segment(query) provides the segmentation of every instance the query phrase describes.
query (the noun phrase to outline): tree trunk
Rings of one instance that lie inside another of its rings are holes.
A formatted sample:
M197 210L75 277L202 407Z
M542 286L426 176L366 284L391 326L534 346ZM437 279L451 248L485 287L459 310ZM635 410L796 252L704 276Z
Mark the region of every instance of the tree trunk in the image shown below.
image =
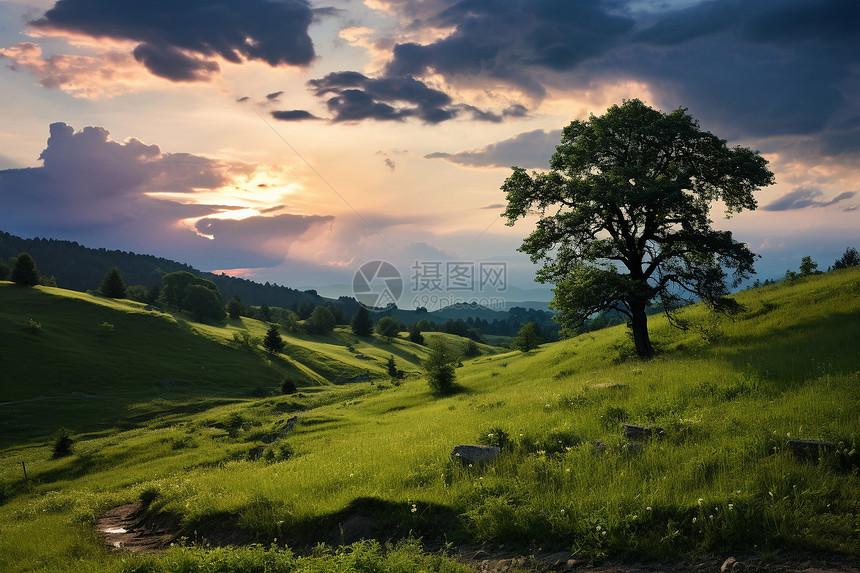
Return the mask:
M651 358L654 353L653 348L651 344L647 327L647 316L645 311L646 305L646 301L642 300L631 301L630 309L632 317L631 322L631 326L637 355L642 358Z

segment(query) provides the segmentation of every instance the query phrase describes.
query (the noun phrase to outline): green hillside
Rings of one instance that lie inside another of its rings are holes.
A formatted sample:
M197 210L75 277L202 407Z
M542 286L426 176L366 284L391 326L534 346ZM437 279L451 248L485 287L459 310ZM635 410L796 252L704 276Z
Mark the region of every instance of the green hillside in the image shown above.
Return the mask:
M234 347L232 332L247 329L260 336L264 325L248 320L223 327L196 325L126 303L107 302L56 289L0 286L0 326L3 338L3 422L13 431L0 455L0 569L7 571L245 571L266 561L294 559L308 566L268 570L324 570L273 547L312 548L318 542L347 544L362 537L393 539L420 537L431 550L447 543L568 550L589 561L615 556L691 556L702 552L767 553L785 547L860 556L860 472L856 448L860 426L860 268L739 293L745 311L729 319L697 306L683 312L691 328L682 333L655 316L650 323L658 359L637 361L623 325L543 346L529 353L481 354L456 369L460 391L445 398L432 396L417 367L425 349L401 339L389 345L374 338L358 343L345 331L324 338L286 336L288 357L270 360L260 351ZM142 499L149 502L148 512L190 543L155 556L133 557L107 551L93 531L94 518L113 506ZM404 566L403 552L432 559L411 546L390 551L364 544L343 552L318 550L305 559L354 559L344 571L457 570L448 558ZM502 442L502 454L486 466L466 466L451 459L454 445ZM76 432L73 455L52 460L49 433L64 424ZM832 448L809 462L789 453L788 439L828 440ZM621 423L664 428L664 437L636 443L622 436ZM289 397L271 393L287 372L302 372L307 386ZM390 354L408 374L402 381L390 381L384 372ZM207 548L207 543L263 543L231 552ZM372 383L338 380L336 374L369 371ZM43 325L38 333L27 331L30 317ZM105 320L116 326L109 336L98 330ZM271 395L251 396L258 384Z

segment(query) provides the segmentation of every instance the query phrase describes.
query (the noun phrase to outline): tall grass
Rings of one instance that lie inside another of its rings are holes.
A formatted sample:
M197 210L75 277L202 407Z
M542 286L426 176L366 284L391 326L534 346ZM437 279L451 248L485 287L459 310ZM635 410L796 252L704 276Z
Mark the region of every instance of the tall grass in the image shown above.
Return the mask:
M860 494L856 447L860 429L860 347L860 272L854 269L739 294L746 311L732 318L717 316L698 306L685 310L689 331L672 330L661 318L652 318L652 336L661 353L657 359L643 362L630 357L631 345L623 325L523 352L479 356L456 370L462 392L436 399L417 370L396 386L384 377L385 358L394 353L410 365L426 351L408 342L365 344L362 360L346 349L347 332L324 338L290 337L290 343L307 349L306 361L366 364L375 382L301 389L297 395L207 402L204 409L185 408L144 419L134 428L80 436L72 457L51 460L48 440L6 449L0 456L0 543L9 548L0 559L3 570L62 570L78 559L121 569L120 559L105 552L89 531L94 516L113 505L148 495L151 511L178 515L184 535L205 547L176 549L159 558L142 558L129 570L180 571L170 563L236 563L295 558L290 554L258 547L232 552L204 548L231 529L266 546L312 547L316 542L350 543L349 519L362 518L365 534L404 540L416 535L431 545L466 542L567 549L592 560L620 554L665 557L704 551L769 551L785 546L859 554ZM485 442L503 432L508 438L499 458L485 466L468 468L449 456L455 444ZM785 448L793 437L829 440L837 450L813 462L798 461ZM663 427L665 436L644 443L641 454L626 446L621 423ZM388 559L385 548L372 544L328 556L368 551L374 561ZM289 434L269 443L293 414L300 420ZM58 543L38 550L29 540L54 535ZM207 336L228 343L230 335L212 327ZM268 459L260 454L278 443L285 447ZM26 461L30 483L20 478L20 461ZM38 318L50 326L50 314Z

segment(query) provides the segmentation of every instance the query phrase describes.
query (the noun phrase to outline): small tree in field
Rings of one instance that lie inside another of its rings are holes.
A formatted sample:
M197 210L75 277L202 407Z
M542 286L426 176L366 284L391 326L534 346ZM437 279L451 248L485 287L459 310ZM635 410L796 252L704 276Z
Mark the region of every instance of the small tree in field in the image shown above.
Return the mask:
M308 317L305 322L305 326L308 331L312 333L317 333L321 334L333 331L336 325L336 319L333 313L327 308L323 306L316 306Z
M34 286L39 284L40 280L40 274L33 258L27 252L21 252L18 256L11 274L11 280L17 284L24 286Z
M512 342L511 347L526 352L536 349L543 341L538 328L535 322L529 322L522 326L518 333Z
M364 306L359 306L358 310L351 320L350 325L352 333L358 336L370 336L373 332L374 324L369 312Z
M72 449L74 442L71 431L64 427L61 427L55 435L52 453L54 458L58 458L68 456L72 454Z
M389 343L396 337L400 330L400 324L398 320L389 316L380 318L375 327L376 332L379 336L385 338Z
M268 330L263 340L263 347L269 352L274 354L280 352L285 348L285 344L281 336L277 325L271 325Z
M752 274L755 255L727 231L713 230L709 216L711 205L720 200L729 214L757 208L753 192L774 182L773 173L767 169L767 161L754 151L743 147L728 147L725 141L700 129L698 123L682 108L668 114L652 109L637 98L609 108L604 115L574 121L564 129L548 172L529 174L518 166L503 185L508 205L503 215L509 225L534 212L540 216L535 229L524 241L519 250L529 254L533 262L544 264L537 274L538 281L555 283L552 307L560 311L560 321L569 333L591 316L611 309L628 317L638 356L651 357L654 352L648 333L646 308L657 298L672 320L672 311L692 299L700 299L719 309L731 309L726 282L730 271L734 285Z
M455 366L460 359L459 354L446 344L443 340L436 338L429 343L430 353L424 362L423 367L430 387L433 393L440 395L449 394L454 391L456 377Z
M126 298L126 286L123 278L118 268L114 266L109 269L105 275L101 283L100 292L103 296L116 299L122 299Z
M226 309L227 313L231 319L237 319L241 316L244 311L245 307L238 295L234 295L228 302Z

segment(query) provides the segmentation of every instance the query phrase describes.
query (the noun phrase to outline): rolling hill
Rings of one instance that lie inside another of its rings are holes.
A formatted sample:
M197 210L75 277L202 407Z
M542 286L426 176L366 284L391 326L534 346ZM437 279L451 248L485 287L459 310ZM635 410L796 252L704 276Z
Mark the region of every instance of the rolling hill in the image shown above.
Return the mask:
M2 347L4 418L9 435L0 451L0 567L5 571L243 571L290 558L308 571L332 569L313 560L352 559L340 571L389 570L461 570L455 560L422 552L446 544L564 551L590 562L612 557L689 558L709 552L737 555L790 548L860 557L860 465L856 449L860 432L860 269L850 269L738 293L745 310L733 317L717 315L698 305L683 310L691 328L682 333L655 316L650 322L658 359L638 361L622 325L522 352L492 354L489 348L457 369L458 393L432 396L417 366L427 350L402 339L358 341L342 330L325 337L287 336L287 354L274 358L234 341L233 332L262 333L264 324L244 319L222 326L200 325L124 302L119 303L45 287L27 289L0 284L0 333L15 345ZM149 523L158 523L187 544L149 557L108 552L92 529L97 517L113 506L142 502ZM461 464L450 455L455 444L499 444L502 454L486 465ZM72 429L75 445L71 456L53 458L51 433L62 424ZM282 376L302 373L304 383L296 394L280 395L276 390ZM806 460L791 453L796 438L826 442ZM643 442L624 435L622 423L662 429ZM368 545L367 540L423 539L423 547ZM406 374L403 380L387 379L384 362L392 354ZM369 379L337 379L353 372L370 374ZM245 549L218 549L219 544L241 544ZM463 339L436 333L453 345Z

